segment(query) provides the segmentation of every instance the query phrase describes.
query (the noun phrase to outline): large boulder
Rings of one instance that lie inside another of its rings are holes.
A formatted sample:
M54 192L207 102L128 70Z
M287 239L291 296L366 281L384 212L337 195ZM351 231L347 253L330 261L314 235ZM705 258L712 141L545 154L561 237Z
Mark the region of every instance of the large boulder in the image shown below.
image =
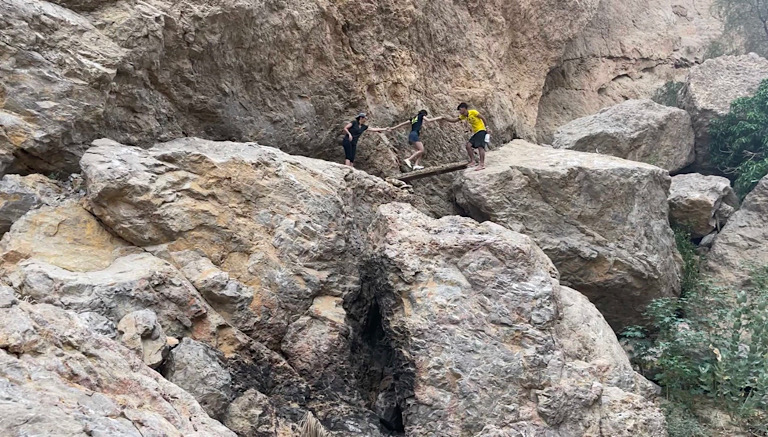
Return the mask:
M756 91L762 80L768 78L768 60L753 53L742 56L724 56L708 60L692 68L689 73L684 86L678 96L678 106L688 111L691 117L696 138L696 167L702 170L710 170L709 155L710 140L709 127L712 120L728 113L732 102L738 98L750 96Z
M645 396L651 385L634 372L610 329L593 305L576 292L559 286L555 266L530 238L489 222L481 223L455 216L432 220L406 204L390 204L379 207L380 214L371 227L371 252L365 267L367 284L351 302L348 316L366 330L359 344L361 368L368 372L368 385L377 410L392 428L413 436L443 435L448 436L549 435L553 436L598 435L601 429L615 429L617 436L666 436L664 416Z
M555 134L553 145L556 148L606 154L634 161L643 162L657 166L672 172L680 170L694 161L694 135L689 115L682 110L661 105L649 100L630 100L623 103L603 109L597 114L572 121L559 129Z
M728 285L737 287L745 284L748 280L752 269L768 266L768 176L766 175L743 201L740 209L732 215L725 227L717 236L707 257L705 272L711 278L723 285Z
M222 418L228 406L233 397L232 380L230 373L223 365L221 359L215 350L204 344L185 337L179 345L172 350L167 364L164 371L164 376L194 396L209 415L215 418Z
M21 302L8 308L0 308L0 397L1 435L15 436L26 435L87 436L132 436L206 437L210 436L235 437L234 433L209 417L192 396L144 365L139 357L116 341L94 333L76 314L50 305Z
M117 326L122 343L131 349L136 351L146 365L152 368L156 368L160 366L168 353L168 341L162 327L158 322L156 314L150 310L143 310L130 313L121 319Z
M367 228L377 205L387 202L413 200L412 196L376 178L343 166L313 159L291 156L274 149L250 143L214 142L196 139L184 139L158 145L148 150L124 146L110 141L100 141L83 156L82 164L88 190L87 196L93 212L121 237L138 246L146 247L175 262L218 305L229 322L270 347L278 349L289 325L310 308L315 297L320 295L343 296L359 287L359 275L355 266ZM223 273L207 274L213 266Z
M454 187L456 201L470 216L482 221L489 220L532 237L557 266L564 283L587 295L603 313L610 324L616 329L638 321L647 303L654 298L676 296L680 289L680 259L668 220L667 198L670 180L666 171L654 166L602 155L541 147L522 141L515 141L487 154L487 169L481 172L469 171L458 179Z
M695 173L674 176L671 183L669 196L670 222L690 231L693 238L701 238L716 230L720 230L726 223L729 218L739 207L739 201L727 178L716 176L706 176Z

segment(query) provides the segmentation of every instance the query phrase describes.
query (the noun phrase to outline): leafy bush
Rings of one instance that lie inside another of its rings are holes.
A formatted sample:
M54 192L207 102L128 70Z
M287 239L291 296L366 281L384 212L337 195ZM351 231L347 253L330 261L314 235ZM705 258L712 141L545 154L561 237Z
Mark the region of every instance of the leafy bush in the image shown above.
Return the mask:
M710 437L711 433L702 425L697 417L689 408L682 404L671 402L665 402L662 406L664 412L667 419L667 429L669 437Z
M664 389L668 399L693 407L699 400L706 399L715 407L726 412L757 435L764 435L768 421L768 367L765 362L768 357L768 269L764 268L752 273L752 285L749 289L734 291L699 283L679 299L658 299L650 304L646 313L650 323L648 327L630 327L624 333L633 350L633 358L647 377L659 383Z
M699 279L699 257L696 252L696 247L691 240L691 234L689 230L679 227L674 227L673 230L677 248L683 259L683 272L681 284L681 294L686 295L687 291L697 286Z
M735 189L742 198L752 190L762 177L768 174L768 80L764 80L761 84L754 96L735 100L731 106L731 112L725 116L715 120L711 123L709 132L711 137L710 152L712 162L721 172L735 180Z
M684 84L683 82L667 81L663 86L656 90L651 100L659 104L671 107L677 107L678 93Z

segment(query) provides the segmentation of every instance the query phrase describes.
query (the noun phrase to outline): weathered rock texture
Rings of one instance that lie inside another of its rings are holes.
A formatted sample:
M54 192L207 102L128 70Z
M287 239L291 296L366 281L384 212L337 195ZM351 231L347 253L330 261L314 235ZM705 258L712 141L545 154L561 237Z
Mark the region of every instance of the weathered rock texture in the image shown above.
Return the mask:
M150 0L145 2L57 0L55 4L39 0L3 0L0 5L4 78L0 101L2 161L6 169L74 169L83 150L98 136L105 135L125 143L144 144L190 135L219 139L256 140L291 152L336 159L343 157L336 141L341 125L361 110L369 110L375 123L386 124L402 121L424 106L434 113L453 111L459 101L468 100L491 116L497 137L510 139L513 133L532 136L539 100L548 70L560 57L566 45L596 13L599 0L528 0L512 3L500 0L468 4L444 0L427 2L382 0L353 4L299 0L271 2ZM435 145L434 152L457 154L454 143ZM364 142L393 158L386 145L369 143L375 136L369 135ZM448 139L449 128L433 138Z
M602 110L597 114L575 120L560 128L555 134L553 145L556 148L606 154L630 160L648 163L670 171L678 171L694 161L694 135L689 114L682 110L661 105L649 100L631 100Z
M669 202L671 223L676 224L690 231L693 238L701 238L716 230L720 230L739 206L739 200L732 188L728 179L717 176L706 176L699 174L693 173L674 176L670 187Z
M477 220L490 220L531 236L557 266L564 283L587 295L616 329L637 320L646 305L652 298L678 295L680 284L680 259L669 224L667 200L670 179L666 171L654 166L596 154L553 149L534 145L523 141L516 141L488 154L488 169L481 172L466 172L454 186L457 204Z
M717 282L726 285L740 286L749 279L749 274L752 268L761 268L768 265L768 177L764 177L756 187L744 200L739 211L733 214L724 228L716 237L711 250L707 256L706 273Z
M556 129L571 121L597 112L602 108L630 99L650 98L667 82L684 80L689 67L703 60L712 43L722 34L722 24L711 13L712 0L602 0L596 14L582 32L568 44L561 58L548 75L539 107L537 126L537 141L549 144Z
M117 326L120 336L120 340L128 347L138 353L144 363L151 368L156 368L161 365L168 351L168 342L162 327L158 322L156 314L150 310L141 310L129 314L122 318Z
M55 204L64 191L63 187L58 183L44 176L37 174L27 176L7 175L0 180L0 236L8 231L13 223L30 210L39 206Z
M678 96L678 106L686 110L690 113L696 137L696 168L703 170L712 170L709 161L709 150L710 144L709 127L712 120L729 112L731 103L738 98L750 96L756 91L761 81L768 78L768 60L755 54L751 53L744 56L725 56L708 60L690 70L684 86Z
M408 205L392 204L380 207L380 215L372 226L372 257L362 291L349 311L355 317L360 306L374 309L359 321L368 326L372 335L361 347L376 351L387 345L395 350L388 357L395 373L393 380L375 380L379 369L364 362L372 387L378 387L377 400L396 398L401 413L383 414L395 424L401 419L407 435L485 436L508 435L661 435L666 435L663 416L639 394L648 389L647 383L634 373L606 323L601 320L594 306L578 293L559 286L554 265L530 238L488 222L482 224L455 216L433 221ZM626 411L620 404L638 407ZM605 412L616 409L625 416Z
M50 305L23 303L0 309L0 397L1 435L111 436L139 436L158 435L173 437L208 436L235 437L234 433L210 418L189 394L144 365L139 357L116 341L94 333L75 314Z

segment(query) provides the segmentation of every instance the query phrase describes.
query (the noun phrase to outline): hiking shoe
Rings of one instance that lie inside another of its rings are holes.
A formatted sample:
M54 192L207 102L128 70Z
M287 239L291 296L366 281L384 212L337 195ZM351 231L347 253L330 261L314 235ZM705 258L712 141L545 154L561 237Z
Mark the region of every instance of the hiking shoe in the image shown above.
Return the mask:
M413 168L413 166L409 159L405 159L405 161L406 165L410 168Z
M413 165L413 170L420 170L426 168L423 166L419 165L415 165L414 167Z

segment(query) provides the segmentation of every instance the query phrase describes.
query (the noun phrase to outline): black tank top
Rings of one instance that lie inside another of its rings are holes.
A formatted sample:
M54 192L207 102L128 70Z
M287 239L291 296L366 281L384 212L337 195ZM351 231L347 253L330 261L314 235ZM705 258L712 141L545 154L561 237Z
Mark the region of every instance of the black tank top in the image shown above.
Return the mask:
M423 114L419 114L411 120L412 131L420 134L420 130L422 126L423 122L424 115Z

